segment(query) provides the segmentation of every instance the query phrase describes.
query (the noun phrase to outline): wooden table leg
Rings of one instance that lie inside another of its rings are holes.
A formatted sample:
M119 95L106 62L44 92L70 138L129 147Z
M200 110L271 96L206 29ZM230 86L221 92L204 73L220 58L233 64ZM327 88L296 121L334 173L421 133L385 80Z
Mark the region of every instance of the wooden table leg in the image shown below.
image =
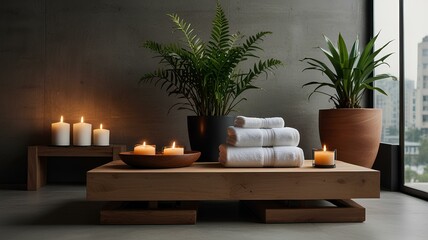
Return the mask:
M302 222L365 222L365 208L350 199L346 200L305 200L283 201L242 201L245 206L249 208L265 223L279 223ZM326 202L332 203L327 205Z
M38 156L38 147L36 146L32 146L28 147L27 159L28 163L27 178L27 189L30 190L35 191L39 189L41 187L46 184L46 159L44 159Z
M115 145L117 146L113 146L112 160L120 160L120 158L119 153L121 152L125 152L126 150L126 146L124 145Z
M196 202L152 202L108 202L102 209L100 213L100 223L103 224L195 224L197 215L197 206Z

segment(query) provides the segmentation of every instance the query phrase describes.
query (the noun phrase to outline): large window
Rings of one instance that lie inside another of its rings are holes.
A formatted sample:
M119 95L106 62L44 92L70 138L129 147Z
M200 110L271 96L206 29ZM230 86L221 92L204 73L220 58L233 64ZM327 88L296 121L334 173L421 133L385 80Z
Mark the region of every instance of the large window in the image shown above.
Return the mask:
M379 68L376 73L388 72L400 77L401 82L385 81L375 85L387 91L389 95L385 96L375 93L374 100L374 106L383 109L383 129L382 142L402 144L403 190L417 194L421 194L426 197L428 192L428 30L426 9L428 9L428 0L374 0L373 4L374 16L374 25L373 29L375 33L382 31L379 46L394 38L394 42L387 51L395 52L394 58L389 61L391 68ZM401 133L397 130L399 125L402 129ZM398 56L401 51L404 56ZM400 59L404 64L400 66ZM401 116L403 121L399 122Z
M404 158L404 163L405 169L404 174L405 180L404 185L408 187L428 192L428 86L427 82L428 70L428 27L426 24L428 21L428 15L425 13L428 8L428 1L424 0L407 0L403 2L404 53L404 68L405 78L413 80L416 84L414 96L415 100L415 124L413 128L405 127L405 149L415 148L414 152L405 153ZM412 117L406 113L404 117L406 120ZM406 108L411 106L404 106Z

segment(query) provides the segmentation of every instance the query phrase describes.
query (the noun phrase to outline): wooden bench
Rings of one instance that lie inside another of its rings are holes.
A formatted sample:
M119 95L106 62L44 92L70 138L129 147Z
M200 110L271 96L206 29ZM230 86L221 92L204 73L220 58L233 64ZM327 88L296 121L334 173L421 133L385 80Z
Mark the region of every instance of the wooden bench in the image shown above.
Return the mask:
M315 168L311 167L311 161L307 160L302 168L224 168L218 163L196 163L189 167L169 169L134 169L120 161L114 161L87 172L87 199L93 201L106 201L110 202L101 212L101 223L106 224L195 224L197 209L193 203L197 201L212 200L240 200L260 217L262 221L267 223L278 222L361 222L365 220L365 209L350 199L355 198L380 198L380 176L378 171L338 161L336 168L326 169ZM173 202L166 207L161 204Z
M28 146L28 155L27 162L28 160L27 179L27 190L37 190L41 187L46 184L47 168L47 157L105 157L110 158L113 160L119 160L119 153L127 150L125 145L111 145L109 146L101 147L95 146L83 147L69 146L65 147L53 146Z

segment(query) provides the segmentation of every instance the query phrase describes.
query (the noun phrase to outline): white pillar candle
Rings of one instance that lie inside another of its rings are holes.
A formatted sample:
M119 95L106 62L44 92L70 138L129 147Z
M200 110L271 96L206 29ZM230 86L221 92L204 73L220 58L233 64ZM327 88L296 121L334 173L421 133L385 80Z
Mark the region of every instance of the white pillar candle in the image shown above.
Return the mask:
M83 121L83 115L81 118L81 122L79 123L74 123L73 126L73 145L78 146L89 146L91 145L91 141L92 125Z
M61 116L60 121L61 122L52 123L51 126L51 144L57 146L69 146L70 144L70 124L68 123L63 122L63 116Z
M330 165L330 166L335 164L334 160L334 151L328 151L327 152L326 147L324 144L323 150L318 150L314 151L314 157L315 165Z
M98 146L109 146L109 143L110 131L106 129L103 129L103 127L101 123L99 129L94 129L93 134L93 145Z
M146 145L146 141L145 143L144 141L142 145L138 145L134 147L134 154L141 155L155 155L156 153L156 145Z
M175 143L174 141L172 147L165 147L164 150L164 155L183 155L184 153L184 148L182 147L177 147L176 148Z

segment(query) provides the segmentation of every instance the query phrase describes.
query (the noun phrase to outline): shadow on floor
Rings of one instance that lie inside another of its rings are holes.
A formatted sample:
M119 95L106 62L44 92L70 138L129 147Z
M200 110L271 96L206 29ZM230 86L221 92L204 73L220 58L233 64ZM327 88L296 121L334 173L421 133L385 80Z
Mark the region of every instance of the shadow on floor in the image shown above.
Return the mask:
M256 222L260 222L251 212L250 210L240 204L239 201L204 201L200 202L198 210L197 222Z
M15 222L15 224L30 225L99 225L99 212L103 204L104 203L99 202L77 201L73 201L71 202L67 202L48 209L44 211L39 214L31 214L31 218L20 219L20 220Z
M100 225L100 211L104 203L105 202L74 201L70 201L48 208L46 206L40 206L40 209L34 211L38 212L40 213L24 214L16 220L9 221L13 225ZM220 222L224 223L231 222L251 222L255 223L259 222L251 212L251 211L244 207L242 207L238 201L204 201L199 203L197 220L197 224L205 222L210 223ZM46 210L41 209L46 207Z

